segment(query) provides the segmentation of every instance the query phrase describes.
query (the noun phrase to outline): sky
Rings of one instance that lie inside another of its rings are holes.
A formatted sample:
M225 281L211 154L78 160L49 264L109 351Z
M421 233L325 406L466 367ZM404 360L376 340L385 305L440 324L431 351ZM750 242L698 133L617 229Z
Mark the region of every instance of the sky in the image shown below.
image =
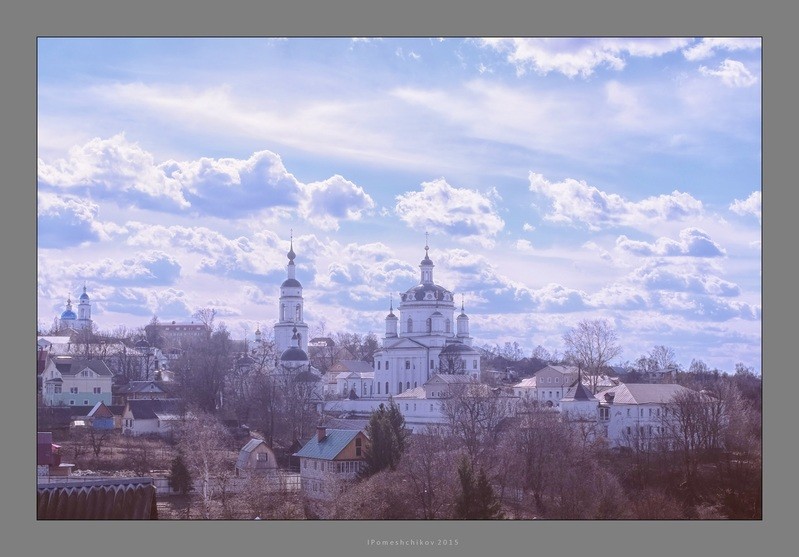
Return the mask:
M391 299L418 283L427 240L437 282L463 300L476 346L518 342L528 356L536 346L563 353L563 334L583 319L605 319L616 331L623 351L617 363L636 360L657 345L671 346L683 367L697 359L728 372L740 361L761 373L761 124L761 42L759 38L656 38L39 38L38 43L37 127L38 323L45 329L86 286L99 330L143 327L156 315L160 321L191 321L195 310L212 307L236 340L273 326L291 237L305 300L305 317L312 334L383 332Z

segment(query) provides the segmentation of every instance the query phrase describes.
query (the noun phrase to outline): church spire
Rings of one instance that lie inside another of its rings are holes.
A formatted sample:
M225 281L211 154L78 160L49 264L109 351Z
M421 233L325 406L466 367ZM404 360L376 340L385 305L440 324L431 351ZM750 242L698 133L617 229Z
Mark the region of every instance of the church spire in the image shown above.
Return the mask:
M421 276L421 284L433 284L433 270L434 265L432 261L429 257L429 235L426 231L425 254L425 258L420 262Z
M294 228L290 229L290 249L287 255L289 262L290 265L293 265L296 255L293 249L293 229Z

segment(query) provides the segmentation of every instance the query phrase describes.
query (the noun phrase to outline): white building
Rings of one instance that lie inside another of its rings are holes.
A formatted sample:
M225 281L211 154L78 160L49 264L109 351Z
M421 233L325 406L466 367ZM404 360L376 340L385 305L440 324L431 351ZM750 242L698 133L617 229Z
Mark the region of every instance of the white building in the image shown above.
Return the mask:
M480 378L480 353L472 347L472 339L469 335L468 320L462 304L460 316L454 317L455 306L452 292L434 282L433 271L434 265L428 254L429 247L425 245L425 258L420 263L420 282L402 294L398 318L393 312L393 301L386 319L386 330L382 349L375 354L373 396L384 399L424 385L436 373L462 374Z
M87 406L102 402L110 406L111 400L112 374L108 367L102 360L96 359L87 360L71 356L50 356L41 375L42 383L42 396L44 404L48 406L70 405L75 406Z
M675 384L647 384L621 383L598 394L598 420L612 446L628 446L645 444L666 432L664 428L669 418L669 406L676 396L689 392L688 388Z

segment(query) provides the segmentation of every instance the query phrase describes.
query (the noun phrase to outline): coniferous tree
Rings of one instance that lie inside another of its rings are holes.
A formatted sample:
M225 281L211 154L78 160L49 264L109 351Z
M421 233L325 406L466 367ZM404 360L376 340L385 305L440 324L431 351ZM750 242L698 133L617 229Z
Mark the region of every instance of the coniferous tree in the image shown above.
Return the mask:
M181 452L173 460L171 466L170 473L168 478L169 486L173 489L184 495L193 490L193 480Z
M485 471L481 468L476 477L468 459L464 456L461 460L458 469L461 491L456 499L455 506L455 518L471 520L503 518L500 505L489 482Z
M381 403L377 410L373 411L366 429L369 442L364 452L365 465L360 474L363 478L371 476L385 469L395 470L407 443L407 433L405 429L405 421L397 404L390 399L388 407Z

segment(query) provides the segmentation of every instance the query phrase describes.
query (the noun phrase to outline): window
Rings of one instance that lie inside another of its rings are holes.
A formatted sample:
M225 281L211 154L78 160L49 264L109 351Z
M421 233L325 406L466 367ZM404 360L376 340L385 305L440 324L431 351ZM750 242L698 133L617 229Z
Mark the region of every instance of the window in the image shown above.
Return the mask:
M385 364L385 369L388 370L389 370L389 361L386 361Z
M630 417L631 415L631 411L628 407L627 412L627 416Z
M381 394L380 388L380 384L378 381L377 386L377 394Z
M434 405L432 404L430 404L430 411L432 412L434 409Z
M78 392L78 388L76 387L70 387L70 394L77 394Z
M660 416L661 415L661 411L660 408L657 408L656 412L657 416Z
M75 403L75 401L71 399L69 402L70 405L74 405Z
M642 407L640 410L640 414L638 415L643 416L644 414L644 410Z
M605 421L609 420L609 410L611 410L607 407L600 407L599 410L599 418L601 421Z
M385 383L385 394L389 394L389 383L387 380Z
M416 388L417 388L417 382L414 382L414 383L413 387Z
M445 331L446 333L450 333L451 331L451 323L449 319L448 318L445 322Z
M381 362L379 361L377 361L377 369L380 370L381 368Z
M473 361L473 369L477 369L478 367L478 362L475 358Z
M410 382L406 382L406 389L410 389Z
M430 362L430 368L434 368L435 367L435 363L434 360L431 359Z
M626 431L628 435L631 434L631 427L629 426L627 426Z
M101 387L94 387L93 392L95 394L100 394L101 392Z
M402 385L401 381L399 382L398 383L398 394L402 392Z
M362 440L360 437L356 437L355 442L355 452L356 456L361 456L362 454Z
M56 394L61 394L62 390L62 386L60 385L56 385L54 388L55 395Z
M410 360L406 359L405 362L405 369L408 370L410 369L410 364L411 366Z
M268 453L263 452L257 454L257 461L262 462L268 462Z
M405 406L405 410L407 411L409 410L409 406L406 402Z
M408 318L407 323L407 332L409 332L409 333L413 332L413 323L411 318Z
M83 405L88 405L89 403L89 401L88 400L84 400L83 403Z
M432 322L431 318L428 318L426 321L426 332L429 333L432 331Z
M651 418L652 415L652 408L649 408L648 413Z

